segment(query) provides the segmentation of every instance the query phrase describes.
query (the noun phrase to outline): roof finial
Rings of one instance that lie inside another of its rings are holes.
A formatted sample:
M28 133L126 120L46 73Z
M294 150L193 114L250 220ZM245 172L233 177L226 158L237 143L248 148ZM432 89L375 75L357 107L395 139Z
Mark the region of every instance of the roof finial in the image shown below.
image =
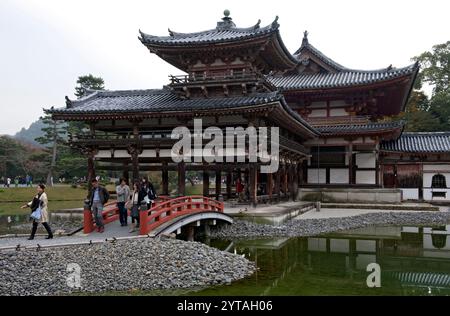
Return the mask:
M303 33L304 37L303 35L302 43L302 47L303 46L308 44L308 34L309 34L307 30L306 29Z
M217 28L220 29L225 29L235 27L235 25L232 21L232 19L230 16L230 11L227 9L223 11L224 16L221 22L220 20L217 24Z

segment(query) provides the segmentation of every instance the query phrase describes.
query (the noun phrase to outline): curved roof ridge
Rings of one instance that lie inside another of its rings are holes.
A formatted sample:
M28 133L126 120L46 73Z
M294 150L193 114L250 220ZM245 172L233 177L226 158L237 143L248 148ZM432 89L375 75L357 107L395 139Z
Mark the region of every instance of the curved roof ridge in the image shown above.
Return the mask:
M313 54L328 65L335 69L339 71L347 70L348 68L338 63L329 57L327 56L318 49L311 44L306 40L305 42L305 39L302 43L301 47L293 54L296 56L300 56L303 50L306 49L310 50Z
M249 27L243 28L232 26L224 28L225 27L218 27L202 31L189 33L184 33L172 31L170 28L168 29L169 35L167 36L160 36L148 34L143 32L139 29L140 36L139 38L143 43L147 42L176 42L177 39L185 39L194 38L199 36L212 34L216 33L227 32L244 35L251 36L278 30L279 26L278 22L278 15L273 22L263 27L260 27L261 19L254 25Z

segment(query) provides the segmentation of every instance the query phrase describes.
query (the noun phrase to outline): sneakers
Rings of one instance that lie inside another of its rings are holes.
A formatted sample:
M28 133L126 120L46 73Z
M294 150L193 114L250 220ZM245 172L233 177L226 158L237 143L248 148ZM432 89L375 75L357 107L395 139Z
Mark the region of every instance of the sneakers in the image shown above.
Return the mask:
M103 233L105 229L104 229L103 225L101 228L100 226L99 233Z
M136 231L136 228L132 228L129 232L130 233L132 233Z
M53 239L53 235L50 235L45 238L46 239Z

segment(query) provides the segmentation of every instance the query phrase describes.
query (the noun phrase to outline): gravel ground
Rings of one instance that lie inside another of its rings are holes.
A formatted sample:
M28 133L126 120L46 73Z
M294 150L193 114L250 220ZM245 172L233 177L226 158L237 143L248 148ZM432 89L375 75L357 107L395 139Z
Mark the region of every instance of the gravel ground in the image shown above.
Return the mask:
M86 246L74 246L62 248L51 248L38 251L33 250L11 251L0 252L0 295L62 295L77 292L87 293L91 292L96 293L109 291L152 290L194 288L221 284L226 284L252 274L256 268L255 264L240 256L221 251L197 242L188 242L172 239L155 240L151 239L130 240ZM74 289L68 286L67 279L72 272L67 272L67 265L71 263L77 263L81 268L81 290Z
M265 224L258 224L242 220L235 220L233 225L227 225L211 231L211 237L220 238L247 238L270 237L293 237L312 236L320 234L375 225L413 225L432 224L436 225L450 223L450 212L379 212L347 217L335 218L305 219L295 219L288 221L282 225L276 226Z

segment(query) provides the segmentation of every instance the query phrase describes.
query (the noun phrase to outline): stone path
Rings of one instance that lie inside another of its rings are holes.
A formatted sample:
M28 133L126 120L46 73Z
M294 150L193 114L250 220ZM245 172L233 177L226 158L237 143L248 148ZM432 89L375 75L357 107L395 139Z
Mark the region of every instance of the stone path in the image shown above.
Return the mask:
M60 246L70 244L96 242L103 242L107 240L113 240L113 238L125 238L138 236L138 231L130 233L131 226L121 227L118 221L105 225L105 232L103 233L94 232L87 235L82 232L76 234L72 236L64 236L60 237L56 236L50 240L45 239L45 236L41 236L37 237L33 240L27 240L27 237L0 238L0 250L7 248L15 247L20 244L21 247L37 247L38 245L43 246Z

